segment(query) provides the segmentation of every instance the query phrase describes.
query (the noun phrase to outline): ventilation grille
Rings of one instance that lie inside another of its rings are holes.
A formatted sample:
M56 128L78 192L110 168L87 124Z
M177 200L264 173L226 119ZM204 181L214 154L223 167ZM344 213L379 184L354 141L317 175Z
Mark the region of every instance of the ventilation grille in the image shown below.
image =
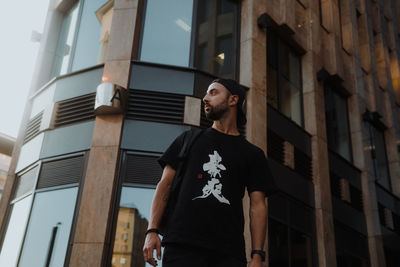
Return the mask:
M363 206L362 191L357 188L351 185L350 186L350 190L351 206L360 211L363 212Z
M24 144L28 142L38 135L40 130L40 126L43 114L43 111L42 111L30 120L28 123L24 138L23 143Z
M37 167L34 168L22 175L18 177L16 189L14 198L17 198L33 190L34 188L35 180L37 171Z
M185 95L179 95L164 93L148 91L138 90L130 90L129 95L128 107L126 117L128 119L151 121L163 122L172 123L176 123L180 124L184 122L183 121L185 100Z
M284 148L283 146L284 140L272 131L268 129L267 138L267 147L268 157L269 157L279 162L279 163L283 164L284 160Z
M296 148L294 150L295 170L298 173L305 178L311 181L312 179L312 162L311 158L300 150Z
M76 157L43 163L38 183L38 189L62 185L70 184L79 182L82 175L83 170L84 166L84 156L80 156Z
M124 181L126 183L145 184L156 185L160 179L162 174L162 169L157 161L157 157L150 156L136 155L128 155L127 160L126 173Z
M70 99L58 102L58 107L57 114L55 122L55 127L64 126L62 125L70 124L86 120L91 120L95 118L94 110L95 98L95 93L89 94Z

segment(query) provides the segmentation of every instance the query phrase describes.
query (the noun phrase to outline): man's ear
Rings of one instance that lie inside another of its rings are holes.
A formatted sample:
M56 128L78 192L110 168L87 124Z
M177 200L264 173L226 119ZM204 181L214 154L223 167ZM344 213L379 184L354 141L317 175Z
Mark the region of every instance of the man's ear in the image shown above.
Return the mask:
M236 105L237 105L239 98L239 96L237 95L231 95L229 98L229 105L233 106Z

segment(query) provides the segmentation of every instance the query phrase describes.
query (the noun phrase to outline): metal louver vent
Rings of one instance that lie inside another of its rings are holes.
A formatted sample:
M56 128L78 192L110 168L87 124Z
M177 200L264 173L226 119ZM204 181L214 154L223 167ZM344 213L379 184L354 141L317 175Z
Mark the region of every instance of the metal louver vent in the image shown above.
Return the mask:
M160 166L157 161L158 158L153 156L133 155L128 155L127 158L126 175L125 173L124 182L126 183L145 184L156 185L161 178L162 170Z
M361 190L351 185L350 186L350 192L351 202L351 206L360 211L363 212L363 203L362 194Z
M283 144L284 140L272 131L268 129L267 138L267 147L268 157L269 157L277 161L282 164L283 164L284 160L284 153Z
M38 135L40 130L40 126L43 114L43 111L42 111L31 119L28 123L24 138L23 143L24 144L28 142Z
M57 114L55 122L55 127L58 127L64 125L86 120L90 120L95 118L94 109L95 97L95 93L85 95L65 100L58 103L58 107Z
M43 163L42 166L37 187L38 189L62 185L70 184L79 182L82 175L83 170L84 166L84 158L85 157L81 156L76 157L64 159Z
M309 180L312 180L312 162L311 158L300 150L296 148L294 150L295 167L295 171L305 178Z
M171 94L167 93L156 92L140 90L130 90L129 95L128 107L126 117L128 119L151 121L163 122L172 123L183 123L185 99L184 95Z
M14 198L18 198L18 197L22 196L27 193L34 189L35 180L36 180L37 167L35 167L24 174L18 177L16 189L14 196Z

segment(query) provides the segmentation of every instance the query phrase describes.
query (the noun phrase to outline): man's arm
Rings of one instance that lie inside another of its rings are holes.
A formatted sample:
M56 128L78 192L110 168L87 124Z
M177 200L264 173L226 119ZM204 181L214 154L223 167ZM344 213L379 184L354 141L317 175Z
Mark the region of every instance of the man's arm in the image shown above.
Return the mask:
M161 179L157 186L153 200L151 209L150 218L148 229L158 228L160 222L162 218L167 202L174 177L176 172L170 165L166 165L163 171ZM157 257L160 261L161 257L161 241L157 233L152 233L147 233L143 249L144 260L154 266L157 266L157 262L153 257L154 250L156 249L157 253Z
M265 202L265 196L264 192L260 191L254 191L250 193L250 226L252 245L252 250L263 250L265 239L266 234L267 212L267 208ZM260 255L254 254L249 266L250 267L257 267L262 266L262 260Z

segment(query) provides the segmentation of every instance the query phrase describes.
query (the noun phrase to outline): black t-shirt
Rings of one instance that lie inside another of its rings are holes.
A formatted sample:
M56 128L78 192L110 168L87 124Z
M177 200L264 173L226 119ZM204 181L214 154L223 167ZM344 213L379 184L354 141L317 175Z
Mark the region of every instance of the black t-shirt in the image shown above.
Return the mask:
M228 253L245 261L245 246L243 234L244 224L242 201L246 187L249 193L255 191L263 191L268 196L277 189L268 166L268 162L262 150L248 142L243 136L235 136L222 133L212 128L207 128L199 137L192 146L189 152L176 206L170 215L167 232L163 238L163 244L172 243L177 243L203 247ZM178 163L178 155L183 144L183 133L169 147L159 160L162 167L169 163L176 170Z

